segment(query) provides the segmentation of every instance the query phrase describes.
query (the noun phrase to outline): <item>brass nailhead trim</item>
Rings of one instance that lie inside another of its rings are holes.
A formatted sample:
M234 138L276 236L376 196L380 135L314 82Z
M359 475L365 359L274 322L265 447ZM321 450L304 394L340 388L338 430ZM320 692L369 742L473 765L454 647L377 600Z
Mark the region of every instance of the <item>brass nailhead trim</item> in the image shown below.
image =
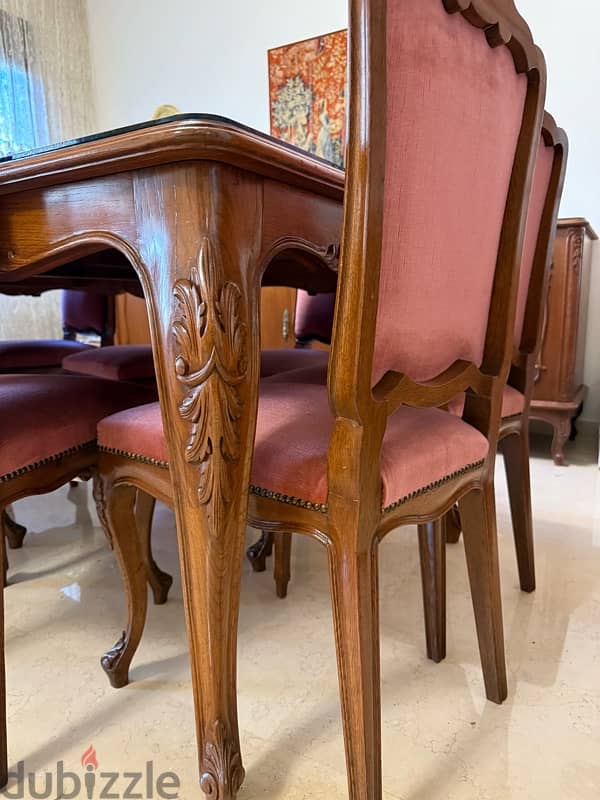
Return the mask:
M423 495L440 487L451 480L462 476L484 465L484 459L468 465L399 499L382 510L384 514L391 512L415 498ZM325 515L328 511L328 505L313 502L252 485L249 485L249 493L289 505L316 511ZM103 452L120 456L126 457L132 460L165 469L169 468L168 463L115 448L100 445L99 449Z
M96 440L92 440L85 443L81 444L60 452L41 460L32 463L10 473L0 476L0 483L4 483L33 471L45 465L53 463L58 461L65 457L86 449L92 449L96 447Z
M299 506L310 510L314 510L323 513L327 513L329 505L316 503L292 496L287 495L251 485L249 486L249 493L290 505Z
M485 460L481 460L470 464L440 479L414 491L384 508L383 513L388 513L407 503L411 500L438 488L450 481L454 479L462 476L482 466Z
M398 508L413 499L436 489L448 482L480 467L484 464L484 459L466 466L399 499L382 510L384 514L388 513ZM250 488L250 493L290 505L298 506L323 513L327 513L329 505L316 503L251 485Z
M105 446L100 444L98 449L102 452L129 458L131 460L142 463L158 467L162 469L169 469L169 463L155 459L119 449Z

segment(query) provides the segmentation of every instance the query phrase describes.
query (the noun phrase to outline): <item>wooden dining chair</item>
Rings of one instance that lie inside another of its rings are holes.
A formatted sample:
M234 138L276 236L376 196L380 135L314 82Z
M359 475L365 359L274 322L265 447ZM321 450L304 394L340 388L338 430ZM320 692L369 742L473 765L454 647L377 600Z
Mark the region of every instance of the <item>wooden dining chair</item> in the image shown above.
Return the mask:
M261 380L300 369L319 369L321 373L326 375L329 354L327 350L312 349L311 345L315 342L327 345L331 343L335 302L335 293L328 293L309 295L306 291L297 290L294 320L295 348L261 349L260 372ZM290 543L286 537L278 537L274 545L273 533L266 531L247 550L246 554L254 572L263 572L266 568L266 560L274 551L274 577L278 596L284 598L287 594L287 588L290 578Z
M535 589L534 547L529 470L529 427L528 412L536 376L536 360L540 342L557 219L567 165L568 141L565 131L558 127L553 117L546 111L536 162L532 193L529 205L517 303L513 359L507 385L503 393L499 447L504 456L521 588L529 593ZM432 547L422 531L420 547L425 609L429 618L427 628L445 618L445 588L442 584L445 572L442 564L435 563L435 555L444 555ZM327 366L314 365L271 376L269 382L325 383L327 379ZM277 559L275 571L278 577L276 587L278 596L285 597L291 573L291 538L284 544L275 540ZM445 630L428 635L428 653L436 662L445 657ZM456 505L444 519L447 542L456 543L460 536L460 519ZM462 394L447 405L452 413L461 416L466 398Z
M260 388L248 518L252 527L283 533L304 533L324 544L328 554L347 761L351 800L381 800L381 770L377 550L388 532L416 521L436 548L443 546L442 516L458 501L463 521L467 561L487 698L500 704L507 694L497 550L493 476L503 391L508 373L527 208L541 126L545 93L545 64L526 24L509 0L350 0L350 127L343 235L328 386L263 381ZM143 627L146 589L141 580L143 557L135 531L134 502L139 488L169 501L172 492L159 406L155 404L135 412L125 412L101 421L98 428L105 517L123 569L129 608L128 626L108 664L114 683L123 684ZM467 392L462 418L440 409L462 391ZM226 454L214 449L210 453L212 469L220 469Z
M10 504L25 497L51 492L80 475L91 477L95 474L97 457L96 428L98 420L108 413L146 402L156 394L144 387L123 383L117 384L97 379L60 375L30 375L0 375L0 514ZM4 659L4 587L6 583L6 570L0 593L0 729L0 785L5 786L7 769L6 702ZM0 564L6 565L5 539L0 535Z
M531 500L529 445L529 410L537 375L536 363L540 347L558 215L566 171L568 154L568 140L565 131L557 126L555 120L549 113L545 113L541 141L539 146L531 201L528 215L514 332L514 352L507 386L504 393L502 417L499 433L499 448L504 457L518 567L520 586L524 592L533 592L536 586L534 552L533 520ZM461 527L458 509L454 508L446 518L446 540L455 544L460 537ZM460 397L450 404L450 410L460 415L462 403Z

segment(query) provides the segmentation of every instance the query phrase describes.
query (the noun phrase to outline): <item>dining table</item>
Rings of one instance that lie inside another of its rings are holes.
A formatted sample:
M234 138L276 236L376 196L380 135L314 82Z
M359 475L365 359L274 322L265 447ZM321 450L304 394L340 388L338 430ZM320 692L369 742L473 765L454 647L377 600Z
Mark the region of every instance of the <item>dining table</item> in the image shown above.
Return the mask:
M343 211L344 171L288 144L224 118L202 114L184 114L102 133L0 159L0 292L36 294L54 288L94 288L109 293L128 291L144 296L147 306L160 400L172 476L195 709L200 789L213 800L233 800L244 779L237 715L237 631L248 500L259 391L260 355L260 286L291 286L315 293L332 291L336 287Z

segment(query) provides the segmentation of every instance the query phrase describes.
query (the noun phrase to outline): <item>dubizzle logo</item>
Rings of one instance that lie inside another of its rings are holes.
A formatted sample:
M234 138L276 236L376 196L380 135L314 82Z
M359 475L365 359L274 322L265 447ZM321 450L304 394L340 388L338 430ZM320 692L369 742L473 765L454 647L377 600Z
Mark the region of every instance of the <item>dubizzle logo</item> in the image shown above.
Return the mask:
M180 780L175 772L162 772L155 777L154 761L147 761L143 771L108 772L100 772L98 758L94 746L90 745L83 753L80 759L81 766L84 770L83 779L75 772L65 772L63 761L57 762L56 773L26 773L24 761L18 763L16 772L9 773L7 787L0 796L13 800L22 800L29 798L42 800L59 797L63 800L75 800L79 798L86 800L138 800L142 798L149 800L175 800L179 799Z

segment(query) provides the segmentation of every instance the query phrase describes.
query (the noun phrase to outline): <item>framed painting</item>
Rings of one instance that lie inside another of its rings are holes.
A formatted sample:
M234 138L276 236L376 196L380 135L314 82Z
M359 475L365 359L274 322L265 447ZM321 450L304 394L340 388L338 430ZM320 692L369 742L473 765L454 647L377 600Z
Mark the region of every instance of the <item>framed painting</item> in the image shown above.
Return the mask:
M302 148L339 166L343 166L345 143L345 110L347 51L347 30L342 30L272 49L268 51L271 132L273 136Z

